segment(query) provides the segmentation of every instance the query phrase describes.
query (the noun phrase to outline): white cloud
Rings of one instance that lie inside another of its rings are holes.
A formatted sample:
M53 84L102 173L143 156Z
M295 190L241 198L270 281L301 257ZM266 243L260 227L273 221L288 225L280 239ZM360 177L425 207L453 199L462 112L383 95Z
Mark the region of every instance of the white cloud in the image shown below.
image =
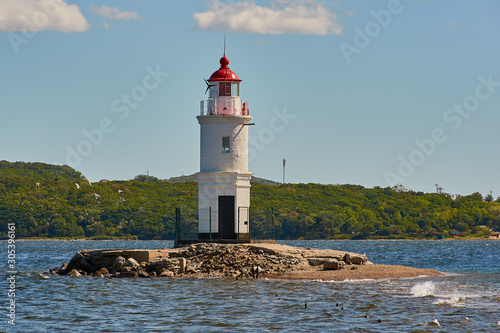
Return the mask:
M67 32L78 32L87 31L90 26L77 5L70 5L61 0L0 0L0 31L27 31L31 32L49 30Z
M342 30L341 26L336 20L336 14L330 11L322 5L315 2L311 5L305 5L303 0L294 6L273 6L273 8L259 6L252 2L241 2L236 4L224 3L217 0L213 0L210 4L210 11L192 14L197 22L197 29L213 31L221 31L245 33L272 34L284 34L288 33L321 35L332 34L341 34ZM279 5L288 4L287 1L278 0L274 5Z
M104 5L100 7L96 7L91 5L90 9L98 15L103 16L109 19L114 20L136 20L140 18L138 14L136 12L126 11L122 11L116 7L111 7Z

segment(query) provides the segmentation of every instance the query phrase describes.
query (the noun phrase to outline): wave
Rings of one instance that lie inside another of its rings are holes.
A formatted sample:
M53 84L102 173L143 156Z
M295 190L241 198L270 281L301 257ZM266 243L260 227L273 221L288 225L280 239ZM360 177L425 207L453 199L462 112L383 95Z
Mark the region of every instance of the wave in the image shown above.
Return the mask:
M414 297L419 297L434 296L434 295L436 288L436 284L431 281L425 281L427 282L418 283L411 288L411 293L412 293Z
M415 297L429 297L437 299L431 303L435 305L441 305L455 307L462 307L466 305L465 303L467 299L476 299L489 296L488 293L484 294L472 289L474 286L462 285L458 286L454 283L445 282L437 283L430 281L418 283L411 288L411 294Z

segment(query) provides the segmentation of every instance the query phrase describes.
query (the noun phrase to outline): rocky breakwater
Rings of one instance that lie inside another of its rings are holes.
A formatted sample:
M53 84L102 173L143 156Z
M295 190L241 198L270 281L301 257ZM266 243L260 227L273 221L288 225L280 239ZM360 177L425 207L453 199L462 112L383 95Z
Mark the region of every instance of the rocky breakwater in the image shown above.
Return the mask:
M302 248L276 244L216 244L200 243L179 248L156 250L85 250L77 252L69 263L51 270L50 273L58 275L106 277L199 277L238 278L257 278L261 277L291 279L321 279L340 280L362 278L411 277L422 275L433 276L440 275L437 271L390 265L376 265L370 262L365 255L343 251Z

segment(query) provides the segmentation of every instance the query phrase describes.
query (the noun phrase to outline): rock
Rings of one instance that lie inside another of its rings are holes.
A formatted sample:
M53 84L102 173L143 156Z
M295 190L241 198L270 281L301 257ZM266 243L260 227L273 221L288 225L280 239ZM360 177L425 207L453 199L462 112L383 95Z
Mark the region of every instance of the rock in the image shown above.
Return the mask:
M186 265L187 261L185 258L177 258L179 264L179 268L178 272L179 274L183 274L184 273L186 269Z
M82 270L88 273L93 273L99 269L99 267L93 265L89 262L87 260L81 253L82 252L77 252L75 255L64 270L61 270L61 274L64 275L73 270L73 269Z
M350 265L351 264L360 265L367 264L365 263L369 260L366 257L366 256L358 254L352 253L345 253L343 260L346 264Z
M81 275L76 269L72 269L70 273L70 275L72 278L75 277L80 277Z
M180 269L179 264L180 263L179 259L184 259L185 261L185 258L176 258L174 259L164 259L151 262L149 268L150 271L156 271L158 275L162 270L163 269L169 270L173 272L179 272Z
M138 277L148 277L150 276L146 271L141 268L136 272L138 273Z
M108 270L104 267L99 270L95 272L94 276L97 277L108 277L110 275Z
M309 265L313 266L317 266L322 265L325 261L327 259L321 258L307 258Z
M133 270L128 271L124 270L125 271L119 271L115 272L113 276L115 277L126 278L137 278L139 275L137 271L131 271ZM126 267L121 268L122 269Z
M132 272L135 270L131 267L127 266L124 266L119 268L114 271L116 273L125 273Z
M337 262L342 263L339 265L343 265L344 263L342 260L329 257L331 258L307 258L309 265L314 266L319 266L329 262ZM289 261L289 264L294 265L300 264L299 263L299 261L295 260L293 261Z
M365 256L361 255L351 254L350 256L350 260L352 264L358 265L362 265L366 263L367 259Z
M171 271L164 268L163 268L160 273L159 275L158 273L158 277L174 277L174 272Z
M342 261L338 261L334 259L328 259L330 260L325 260L323 263L323 270L338 270L343 268L344 262Z
M64 263L62 266L57 269L56 268L56 272L58 275L62 275L67 274L67 268L68 264Z
M121 268L126 264L126 260L124 257L120 256L118 256L114 261L111 266L110 269L111 272L113 272Z
M343 261L348 265L350 265L351 264L350 259L350 255L347 253L345 253L343 258L342 261Z
M136 260L132 258L128 258L124 266L127 267L133 267L131 268L136 269L140 267L140 265Z
M242 267L244 268L240 268L240 271L241 275L246 276L250 276L251 274L251 269L248 267Z

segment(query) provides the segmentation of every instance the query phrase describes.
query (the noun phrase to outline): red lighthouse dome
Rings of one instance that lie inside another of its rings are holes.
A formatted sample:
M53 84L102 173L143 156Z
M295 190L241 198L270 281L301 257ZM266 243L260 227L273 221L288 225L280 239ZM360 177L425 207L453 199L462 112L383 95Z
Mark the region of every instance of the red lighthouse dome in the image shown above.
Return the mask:
M208 81L226 81L241 82L241 80L233 71L229 69L228 65L229 63L229 59L225 56L220 59L220 61L221 67L216 71L212 74Z

